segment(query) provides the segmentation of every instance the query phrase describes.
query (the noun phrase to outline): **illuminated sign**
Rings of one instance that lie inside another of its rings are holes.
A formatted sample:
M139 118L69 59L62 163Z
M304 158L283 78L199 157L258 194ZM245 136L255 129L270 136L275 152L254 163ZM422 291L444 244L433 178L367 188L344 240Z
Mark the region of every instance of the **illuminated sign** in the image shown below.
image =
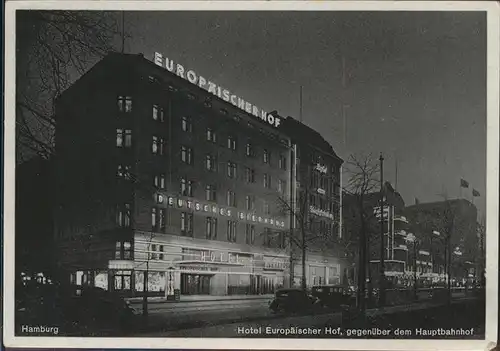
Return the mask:
M174 62L166 57L164 58L162 54L155 52L154 57L154 63L164 68L182 78L214 95L248 113L275 127L279 126L281 122L280 118L268 113L256 106L244 100L230 91L199 75L195 71L186 69L185 67L178 63L174 64Z
M157 194L157 202L162 204L165 200L170 207L185 208L195 211L214 214L230 218L236 217L238 219L256 223L267 224L281 228L285 228L285 221L273 218L259 216L253 213L249 213L238 211L234 211L230 209L221 207L211 204L203 204L195 201L182 199L169 196L165 196L161 194Z
M287 262L283 259L279 258L265 256L264 259L264 266L263 268L267 270L285 270L289 268L289 262Z
M327 173L327 166L322 165L318 163L314 168L316 170L322 173Z
M326 191L325 190L321 188L317 188L317 192L320 194L325 195L326 193Z
M323 210L317 208L313 206L310 206L309 209L311 213L316 215L319 216L328 218L333 220L334 219L334 215L333 214Z

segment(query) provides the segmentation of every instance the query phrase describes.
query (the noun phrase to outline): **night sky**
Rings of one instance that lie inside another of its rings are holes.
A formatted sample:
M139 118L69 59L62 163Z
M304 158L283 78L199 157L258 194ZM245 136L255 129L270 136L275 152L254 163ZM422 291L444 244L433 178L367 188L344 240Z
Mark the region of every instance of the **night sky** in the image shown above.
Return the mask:
M422 202L439 201L444 189L450 198L458 198L460 177L470 182L470 189L463 189L463 196L471 200L472 186L483 196L474 200L484 214L486 167L486 15L480 12L158 12L126 12L125 27L130 37L126 42L126 52L143 54L150 60L156 51L222 86L267 111L277 110L280 115L299 119L299 90L303 85L303 122L320 132L342 158L346 159L352 153L373 153L376 159L381 151L385 156L385 178L395 184L395 159L399 160L397 189L402 195L407 205L413 204L415 196ZM342 114L342 104L347 104L345 134ZM345 61L345 85L342 78L342 56Z

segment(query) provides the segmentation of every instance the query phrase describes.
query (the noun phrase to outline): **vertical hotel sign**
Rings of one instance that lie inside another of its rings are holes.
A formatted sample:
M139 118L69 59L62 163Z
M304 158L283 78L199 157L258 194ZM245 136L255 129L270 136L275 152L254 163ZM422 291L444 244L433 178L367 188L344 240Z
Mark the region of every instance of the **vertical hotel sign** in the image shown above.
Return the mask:
M195 85L206 90L212 94L248 113L277 128L281 123L280 118L268 113L256 106L234 94L231 91L220 86L191 70L187 69L182 65L168 58L163 56L161 53L155 52L154 57L154 63L162 67Z

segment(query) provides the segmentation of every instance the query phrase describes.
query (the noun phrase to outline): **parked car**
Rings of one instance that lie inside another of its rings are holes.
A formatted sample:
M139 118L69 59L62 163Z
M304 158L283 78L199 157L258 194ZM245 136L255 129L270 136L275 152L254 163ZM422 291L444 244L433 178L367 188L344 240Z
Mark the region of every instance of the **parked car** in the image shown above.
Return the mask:
M83 336L89 335L96 336L125 335L136 328L139 324L139 317L124 299L116 294L100 288L71 285L41 285L20 288L16 289L16 324L19 328L23 325L47 325L58 326L60 335Z
M316 297L320 301L318 301L322 306L335 309L339 308L343 305L350 305L352 302L352 296L350 292L346 287L337 285L323 285L319 286L312 286L312 296Z
M278 289L275 293L275 295L269 306L270 310L274 313L283 312L297 312L312 311L314 310L314 306L318 303L318 299L310 294L306 291L301 289L295 288L289 288L285 289Z

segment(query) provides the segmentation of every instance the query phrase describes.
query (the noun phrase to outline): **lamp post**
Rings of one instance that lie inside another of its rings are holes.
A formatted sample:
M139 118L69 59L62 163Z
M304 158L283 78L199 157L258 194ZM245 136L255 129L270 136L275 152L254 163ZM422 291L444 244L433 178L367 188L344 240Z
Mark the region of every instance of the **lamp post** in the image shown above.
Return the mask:
M417 243L418 241L415 235L411 233L410 232L407 236L406 240L411 243L412 247L413 255L412 259L413 263L413 269L414 283L413 288L414 296L414 300L418 300L417 280L418 282L417 273Z
M385 246L384 239L385 241L384 224L384 195L383 172L383 164L384 158L381 152L379 159L380 163L380 237L380 272L379 274L380 278L379 285L380 283L379 292L379 305L382 306L385 304ZM389 222L389 215L388 220Z

